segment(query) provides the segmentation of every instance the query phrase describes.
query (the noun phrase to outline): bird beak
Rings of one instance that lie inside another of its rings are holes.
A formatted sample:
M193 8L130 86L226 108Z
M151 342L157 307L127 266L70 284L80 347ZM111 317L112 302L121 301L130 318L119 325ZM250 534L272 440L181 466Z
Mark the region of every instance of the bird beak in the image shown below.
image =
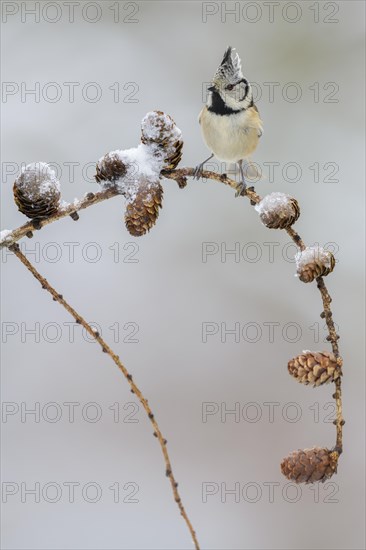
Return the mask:
M214 92L216 88L215 87L214 85L211 86L206 89L211 92Z

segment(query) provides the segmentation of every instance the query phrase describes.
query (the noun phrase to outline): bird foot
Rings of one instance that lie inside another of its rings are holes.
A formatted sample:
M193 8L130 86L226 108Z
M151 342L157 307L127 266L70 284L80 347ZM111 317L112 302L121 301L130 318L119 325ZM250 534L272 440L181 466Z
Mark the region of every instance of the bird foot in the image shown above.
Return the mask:
M202 176L204 163L200 163L202 164L197 165L194 170L193 175L193 179L199 180Z
M245 196L247 193L247 187L246 183L242 182L237 186L237 190L235 196L236 198L240 196Z

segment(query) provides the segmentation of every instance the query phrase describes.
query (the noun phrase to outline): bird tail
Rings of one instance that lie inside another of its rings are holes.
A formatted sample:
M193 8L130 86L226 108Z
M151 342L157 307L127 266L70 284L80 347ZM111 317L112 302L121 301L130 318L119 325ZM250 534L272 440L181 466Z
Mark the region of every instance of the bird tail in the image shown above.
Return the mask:
M256 163L251 161L252 160L248 158L243 161L243 169L245 178L251 181L256 182L260 180L265 178L262 169L260 165Z

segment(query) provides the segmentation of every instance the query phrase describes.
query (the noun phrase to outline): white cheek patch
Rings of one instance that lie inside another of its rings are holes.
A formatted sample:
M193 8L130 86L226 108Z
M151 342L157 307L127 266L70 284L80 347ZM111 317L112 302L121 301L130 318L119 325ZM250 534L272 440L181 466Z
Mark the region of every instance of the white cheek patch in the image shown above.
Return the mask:
M246 86L247 86L244 82L240 82L235 88L236 91L237 89L237 100L239 101L243 101L244 97L245 99L246 91Z
M248 85L244 82L241 82L234 86L233 90L228 90L224 89L221 95L226 105L234 109L246 108L251 102L250 92L247 88Z
M243 96L243 92L240 88L240 86L238 83L232 90L228 90L224 89L222 95L223 101L227 104L238 103Z

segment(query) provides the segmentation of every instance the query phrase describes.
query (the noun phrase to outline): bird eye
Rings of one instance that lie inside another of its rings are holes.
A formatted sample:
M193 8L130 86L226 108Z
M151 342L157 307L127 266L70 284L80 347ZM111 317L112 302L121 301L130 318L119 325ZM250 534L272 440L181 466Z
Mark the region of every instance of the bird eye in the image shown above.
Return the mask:
M234 85L230 84L226 86L226 89L230 91L234 88Z

